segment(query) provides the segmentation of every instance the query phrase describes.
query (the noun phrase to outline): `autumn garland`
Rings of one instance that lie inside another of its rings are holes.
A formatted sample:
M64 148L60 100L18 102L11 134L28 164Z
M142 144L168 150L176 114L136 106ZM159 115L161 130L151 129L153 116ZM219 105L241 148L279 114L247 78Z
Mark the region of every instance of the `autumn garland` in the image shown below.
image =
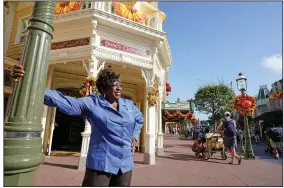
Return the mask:
M281 91L280 91L273 93L272 92L272 97L275 98L281 98L283 93L282 89Z
M190 111L185 114L181 113L178 109L176 112L171 113L166 110L165 112L165 116L169 119L177 118L182 119L187 119L191 120L193 116L193 113L191 112Z
M81 5L81 1L76 1L74 2L58 2L56 5L55 11L55 15L65 14L66 13L74 11L78 9L79 9L80 5Z
M98 90L96 86L96 80L92 77L87 77L87 78L83 83L80 89L79 93L83 96L87 96L93 93L99 94Z
M236 111L238 113L242 115L249 115L254 113L255 112L256 104L256 100L254 96L249 96L245 94L243 94L236 97L233 102L233 107Z

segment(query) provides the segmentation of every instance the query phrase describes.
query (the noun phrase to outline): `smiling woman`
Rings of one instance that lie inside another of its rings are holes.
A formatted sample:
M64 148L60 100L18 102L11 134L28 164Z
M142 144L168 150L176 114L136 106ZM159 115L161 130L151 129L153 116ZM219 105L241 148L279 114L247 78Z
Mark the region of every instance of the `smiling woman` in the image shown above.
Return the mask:
M142 126L144 121L142 113L138 109L131 100L121 98L122 94L122 89L120 79L120 75L109 68L101 70L96 81L97 90L102 94L99 96L94 93L82 98L76 98L65 96L58 91L46 89L43 103L51 107L55 107L63 113L69 115L85 116L92 127L91 130L92 131L90 141L86 165L86 171L82 186L130 186L132 171L134 164L133 154L135 149L136 141L138 141ZM24 71L21 65L14 66L13 75L16 78L24 76Z

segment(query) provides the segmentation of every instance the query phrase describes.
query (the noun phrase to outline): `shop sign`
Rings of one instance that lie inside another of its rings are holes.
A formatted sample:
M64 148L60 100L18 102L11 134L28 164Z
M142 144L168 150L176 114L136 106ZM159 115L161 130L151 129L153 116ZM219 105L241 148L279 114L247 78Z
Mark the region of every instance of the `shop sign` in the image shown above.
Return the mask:
M145 49L138 48L116 42L104 39L101 39L100 44L100 46L107 47L105 48L110 48L116 50L128 53L140 56L148 57L150 55L150 51Z
M166 109L190 109L190 104L188 103L166 103L164 107Z

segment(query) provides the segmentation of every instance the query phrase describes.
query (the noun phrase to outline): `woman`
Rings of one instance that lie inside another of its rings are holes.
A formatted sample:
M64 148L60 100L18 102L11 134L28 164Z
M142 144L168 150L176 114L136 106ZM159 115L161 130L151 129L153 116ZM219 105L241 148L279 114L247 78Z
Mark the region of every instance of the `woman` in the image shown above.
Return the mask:
M44 104L53 107L57 107L59 110L68 115L84 115L91 125L91 135L87 159L85 175L82 186L130 186L132 174L132 170L134 166L133 156L135 148L135 142L139 139L139 135L143 124L143 117L141 112L139 111L131 100L121 98L122 92L121 83L119 77L121 76L108 68L102 70L99 74L96 83L97 88L101 95L92 94L86 97L78 98L68 97L57 91L46 89L44 97ZM15 65L12 74L15 81L24 76L24 71L21 65Z

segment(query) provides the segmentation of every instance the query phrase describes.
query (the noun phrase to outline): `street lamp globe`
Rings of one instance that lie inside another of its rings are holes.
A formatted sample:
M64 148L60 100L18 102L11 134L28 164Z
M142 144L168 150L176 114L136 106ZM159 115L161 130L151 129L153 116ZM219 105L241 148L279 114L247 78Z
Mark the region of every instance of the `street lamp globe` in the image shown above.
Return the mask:
M236 78L237 85L237 89L243 93L247 90L247 78L241 73L239 73L237 79Z

